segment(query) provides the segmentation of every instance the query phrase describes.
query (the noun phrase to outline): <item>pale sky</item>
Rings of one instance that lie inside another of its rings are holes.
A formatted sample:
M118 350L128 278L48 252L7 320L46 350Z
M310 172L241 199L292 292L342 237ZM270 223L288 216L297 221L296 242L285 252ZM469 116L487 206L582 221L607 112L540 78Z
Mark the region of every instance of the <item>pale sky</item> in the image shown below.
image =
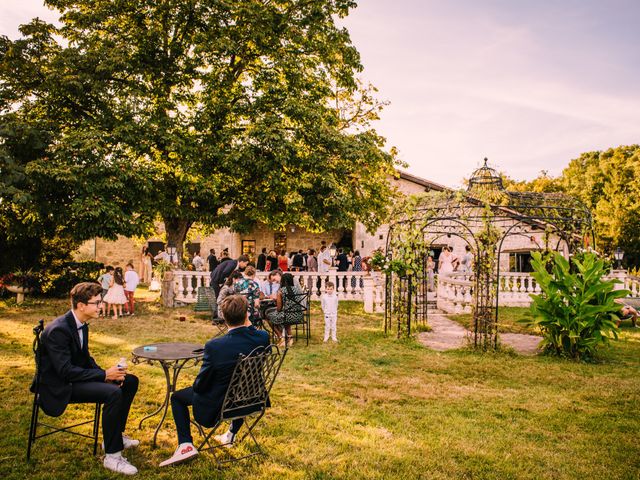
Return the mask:
M534 178L543 169L557 176L571 159L583 152L640 142L640 0L360 0L359 5L343 23L347 26L364 64L363 79L379 88L378 98L391 102L374 128L388 140L388 147L396 146L410 173L454 188L488 157L490 165L519 180ZM0 34L17 37L17 26L35 16L54 21L56 15L42 6L42 0L0 0Z

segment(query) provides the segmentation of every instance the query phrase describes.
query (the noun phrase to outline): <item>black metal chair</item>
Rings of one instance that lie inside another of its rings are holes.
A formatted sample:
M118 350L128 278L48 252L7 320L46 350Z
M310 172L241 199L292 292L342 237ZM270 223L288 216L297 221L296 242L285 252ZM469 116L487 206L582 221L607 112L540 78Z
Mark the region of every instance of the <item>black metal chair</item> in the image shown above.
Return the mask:
M295 326L295 339L298 340L298 329L300 328L308 346L310 337L310 292L306 291L298 293L290 293L283 290L282 297L283 307L277 320L273 324L279 326Z
M217 298L216 297L213 288L209 287L199 287L197 301L195 311L199 311L201 312L208 311L211 315L212 324L219 329L218 336L227 333L227 327L223 319L218 316Z
M281 353L278 347L273 344L266 347L258 347L248 355L241 355L234 369L230 383L227 389L220 414L214 425L206 435L202 426L194 422L203 438L198 448L199 451L212 450L219 466L225 463L236 461L259 455L264 453L254 434L254 429L265 413L266 408L270 407L269 395L285 357L287 350ZM258 450L239 457L234 457L229 454L229 459L220 460L215 453L215 449L225 446L219 444L211 445L210 441L211 437L223 422L230 422L244 417L245 423L243 427L246 431L239 441L239 443L249 436Z
M39 421L40 404L39 399L41 346L40 339L41 334L44 329L44 321L40 320L38 324L33 330L35 336L32 349L33 348L36 369L34 383L34 396L26 457L28 461L31 456L32 445L37 439L60 432L64 432L83 437L89 438L93 440L93 454L96 455L98 442L101 409L102 407L101 403L96 403L94 413L93 419L72 425L62 427L49 425ZM81 432L73 431L72 429L92 423L92 434L90 435ZM40 426L50 429L44 433L38 434L37 429Z

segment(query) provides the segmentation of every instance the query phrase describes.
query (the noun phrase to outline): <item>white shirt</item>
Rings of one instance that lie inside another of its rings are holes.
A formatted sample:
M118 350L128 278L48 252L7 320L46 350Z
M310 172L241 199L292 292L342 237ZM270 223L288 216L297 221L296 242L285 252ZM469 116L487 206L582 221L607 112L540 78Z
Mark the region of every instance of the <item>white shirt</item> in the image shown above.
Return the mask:
M159 253L154 257L154 260L159 261L163 261L168 262L170 261L170 257L168 253L164 251L163 251Z
M74 312L73 309L71 311L76 323L76 325L78 329L78 336L79 334L81 348L83 348L83 344L84 340L83 335L83 331L81 327L83 326L83 323L79 321Z
M192 263L196 271L203 271L204 269L204 260L199 255L195 255L193 258Z
M127 270L124 276L125 286L125 290L131 292L135 291L138 285L139 281L139 277L137 273L133 270Z
M273 294L276 294L277 292L280 288L280 283L276 282L269 283L269 282L270 281L266 280L265 281L261 283L260 288L261 286L261 290L264 295L269 296Z
M331 265L331 255L329 250L325 249L324 251L319 253L317 257L318 267L318 272L323 273L328 272ZM326 260L330 263L325 263L324 260Z
M329 296L327 293L323 293L321 297L321 304L322 310L325 315L337 315L338 307L338 297L335 292Z

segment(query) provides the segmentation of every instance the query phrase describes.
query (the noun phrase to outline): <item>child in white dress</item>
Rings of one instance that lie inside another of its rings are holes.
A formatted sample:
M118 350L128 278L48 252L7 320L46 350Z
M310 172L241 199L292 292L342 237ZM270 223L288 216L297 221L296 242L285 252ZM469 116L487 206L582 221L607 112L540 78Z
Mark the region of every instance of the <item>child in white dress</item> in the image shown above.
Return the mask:
M103 300L105 302L109 304L110 308L113 312L113 318L116 319L123 314L123 305L128 302L124 290L123 273L121 267L116 267L109 289Z
M324 342L327 342L330 336L334 342L338 342L336 329L337 325L338 298L335 292L335 285L331 282L327 282L325 291L321 297L321 305L325 321Z

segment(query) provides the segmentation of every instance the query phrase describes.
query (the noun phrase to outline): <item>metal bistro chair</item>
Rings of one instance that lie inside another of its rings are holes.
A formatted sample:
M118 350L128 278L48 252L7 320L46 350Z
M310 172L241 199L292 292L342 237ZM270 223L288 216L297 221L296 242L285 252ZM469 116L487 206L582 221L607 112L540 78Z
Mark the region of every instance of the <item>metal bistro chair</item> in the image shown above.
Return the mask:
M195 307L195 311L209 311L211 315L212 324L219 329L218 336L227 333L227 327L223 319L218 316L217 298L216 297L213 288L209 287L198 287L198 299L196 305L201 305Z
M286 350L281 353L277 346L271 345L267 347L258 347L247 356L241 355L234 369L230 383L227 389L220 414L210 431L205 435L203 427L194 422L204 439L197 448L201 451L212 450L219 466L225 463L237 461L265 453L254 436L253 430L265 413L266 408L270 407L269 394L286 355ZM239 457L231 457L225 460L221 460L216 457L215 450L225 445L211 445L210 438L222 423L244 417L246 430L239 443L249 436L258 450Z
M299 293L283 293L283 307L282 311L285 312L281 325L290 325L295 326L295 339L298 340L298 328L301 328L308 347L310 336L310 292L306 291Z
M44 329L44 321L40 320L38 324L33 330L35 336L32 349L33 348L36 369L34 387L34 396L26 457L29 461L31 454L32 445L37 439L60 432L64 432L88 438L93 439L93 454L96 455L97 451L101 409L101 403L96 403L95 406L93 419L72 425L61 427L55 427L39 421L40 402L39 401L41 346L40 338L41 334ZM90 435L71 430L87 424L92 424L92 434ZM42 426L51 430L38 435L37 430L38 426Z

